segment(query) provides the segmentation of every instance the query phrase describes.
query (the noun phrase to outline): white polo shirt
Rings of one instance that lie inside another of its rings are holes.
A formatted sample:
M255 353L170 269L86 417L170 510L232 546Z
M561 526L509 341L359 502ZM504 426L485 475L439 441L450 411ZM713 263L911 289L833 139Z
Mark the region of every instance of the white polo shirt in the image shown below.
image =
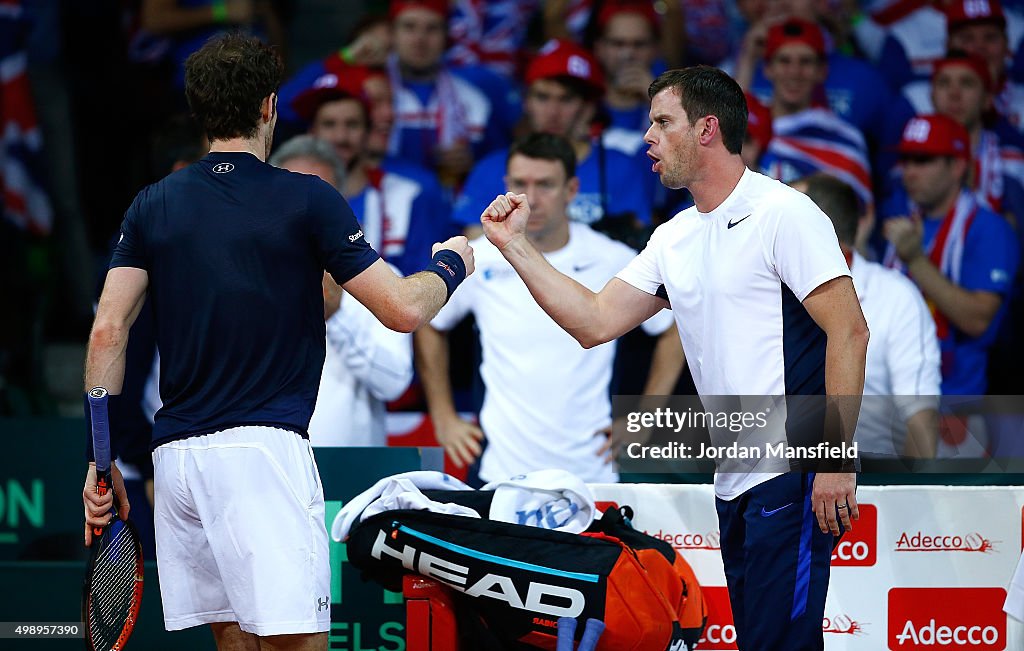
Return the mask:
M413 378L412 335L389 330L363 305L351 295L345 293L338 310L326 323L326 355L316 404L308 429L311 444L315 446L332 446L354 447L387 445L386 419L386 402L398 398ZM392 270L399 274L398 269L392 266Z
M920 292L914 283L900 273L867 260L855 252L852 267L853 280L871 336L868 346L864 396L856 433L861 454L893 456L902 454L906 436L906 420L923 409L937 409L941 383L940 354L934 321Z
M471 312L475 317L482 347L481 376L487 389L479 420L489 442L481 460L480 477L489 482L536 470L551 468L566 470L589 482L612 482L618 479L613 467L596 454L605 440L594 433L611 424L610 384L615 350L615 341L586 350L542 310L514 269L491 243L481 237L472 242L477 267L430 324L438 330L449 330ZM544 256L555 268L596 292L636 255L633 250L579 223L571 222L568 245ZM652 335L662 333L673 325L670 311L663 310L642 325Z
M802 301L815 289L829 280L850 274L830 220L808 197L780 182L746 169L735 189L714 211L704 214L691 206L657 229L645 249L617 277L648 294L667 294L696 387L706 409L713 410L716 396L782 397L788 394L824 395L825 335L802 306ZM789 467L765 458L749 473L716 473L716 496L730 500ZM764 442L785 440L785 402L778 400L768 427L748 435L767 438ZM710 432L715 445L727 444L737 437L726 430Z

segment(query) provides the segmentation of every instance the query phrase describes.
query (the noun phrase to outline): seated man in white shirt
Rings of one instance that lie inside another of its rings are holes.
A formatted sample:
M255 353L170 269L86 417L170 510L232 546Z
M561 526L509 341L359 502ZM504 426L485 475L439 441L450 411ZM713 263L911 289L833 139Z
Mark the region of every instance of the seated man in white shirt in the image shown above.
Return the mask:
M346 294L328 274L323 279L327 346L326 355L316 405L308 429L311 443L315 446L386 446L385 402L397 398L408 386L412 378L412 335L387 329L363 304ZM295 172L316 175L337 189L343 181L344 167L331 145L304 134L285 142L270 159L271 164Z
M936 453L938 422L938 397L940 393L940 357L934 321L917 287L903 275L864 258L854 249L861 215L859 197L849 185L822 172L794 181L793 187L809 196L832 221L842 250L851 269L854 284L871 336L868 346L863 401L855 436L861 454L867 456L934 458Z
M615 482L618 476L608 457L611 416L610 385L616 342L584 349L542 311L519 276L497 248L481 236L473 241L478 271L462 285L432 322L416 333L416 359L438 441L457 465L470 464L481 455L481 441L486 435L487 447L482 453L478 479L488 482L535 470L554 468L570 471L587 482ZM526 235L555 267L594 291L603 286L636 255L634 251L581 223L569 221L567 210L579 187L573 146L562 136L539 133L527 136L513 145L507 157L505 183L510 191L529 195L533 209ZM446 333L471 312L475 317L482 349L481 375L486 389L478 427L461 419L454 408L449 378L449 351ZM660 334L645 389L646 394L671 395L682 366L682 350L669 310L661 310L642 325L649 335Z

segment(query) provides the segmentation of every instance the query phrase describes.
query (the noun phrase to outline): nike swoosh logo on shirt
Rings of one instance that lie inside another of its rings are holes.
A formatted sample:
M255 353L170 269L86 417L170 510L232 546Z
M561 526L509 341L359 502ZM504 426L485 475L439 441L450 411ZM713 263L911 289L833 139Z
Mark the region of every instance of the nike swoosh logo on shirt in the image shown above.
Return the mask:
M751 214L748 214L748 215L736 221L735 222L730 220L727 225L727 228L730 229L743 221L751 216Z
M770 517L776 513L785 509L794 504L795 503L791 502L783 506L769 511L767 511L763 505L761 512L762 517Z
M588 264L577 264L573 266L574 273L579 273L592 267L597 263L590 263Z

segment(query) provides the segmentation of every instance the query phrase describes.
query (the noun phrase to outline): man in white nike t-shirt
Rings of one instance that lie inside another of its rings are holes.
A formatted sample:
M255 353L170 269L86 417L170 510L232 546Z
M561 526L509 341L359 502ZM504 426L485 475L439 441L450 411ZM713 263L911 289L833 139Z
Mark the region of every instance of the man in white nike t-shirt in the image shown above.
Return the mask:
M584 350L540 308L519 276L494 246L482 238L473 241L480 270L472 282L464 283L442 311L416 335L416 358L437 438L457 464L470 463L481 454L481 438L486 437L478 478L488 482L547 467L567 470L590 482L615 482L618 476L606 455L611 413L609 390L615 353L614 341ZM597 291L636 254L634 250L568 218L567 209L578 188L573 147L565 138L548 134L531 134L512 145L506 164L505 187L530 197L535 209L526 228L526 236L554 267L584 287ZM486 388L478 427L461 419L454 409L448 375L448 347L445 333L471 313L475 316L482 348L481 376ZM671 394L682 367L681 351L669 311L660 311L642 324L649 335L664 333L656 345L651 375L645 388L648 394Z
M809 198L781 183L745 168L740 152L748 115L742 89L722 71L703 65L664 73L650 86L652 125L645 136L654 170L667 188L687 187L696 204L657 229L645 250L598 292L574 282L549 263L524 234L532 210L526 196L509 192L496 198L480 217L487 237L517 271L543 309L586 348L609 341L665 307L671 306L698 392L707 407L718 396L769 396L783 408L772 415L783 426L782 442L794 435L793 422L807 420L807 413L789 406L792 395L828 395L844 440L851 442L863 387L868 330L832 224ZM858 516L854 472L772 472L778 460L766 459L749 473L717 473L715 482L723 558L739 648L747 651L823 649L822 622L833 544ZM725 443L730 432L712 430L712 441ZM820 420L815 434L822 443L826 434Z

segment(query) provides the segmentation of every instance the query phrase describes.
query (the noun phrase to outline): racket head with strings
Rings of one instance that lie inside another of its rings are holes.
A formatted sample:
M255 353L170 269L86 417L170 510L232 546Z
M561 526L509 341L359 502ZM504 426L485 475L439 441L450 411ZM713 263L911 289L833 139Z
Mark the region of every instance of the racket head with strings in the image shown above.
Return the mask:
M129 521L122 521L115 517L102 531L101 535L93 540L83 590L82 615L86 644L89 651L119 651L124 648L132 632L140 611L143 588L143 560L141 539L134 525Z
M91 651L118 651L124 648L137 620L141 603L143 584L143 561L141 540L135 526L129 521L120 521L114 507L110 523L102 528L93 527L93 540L83 590L82 613L87 648ZM107 412L107 391L100 386L89 391L89 399L97 474L97 491L101 496L112 488L110 469L111 456Z

